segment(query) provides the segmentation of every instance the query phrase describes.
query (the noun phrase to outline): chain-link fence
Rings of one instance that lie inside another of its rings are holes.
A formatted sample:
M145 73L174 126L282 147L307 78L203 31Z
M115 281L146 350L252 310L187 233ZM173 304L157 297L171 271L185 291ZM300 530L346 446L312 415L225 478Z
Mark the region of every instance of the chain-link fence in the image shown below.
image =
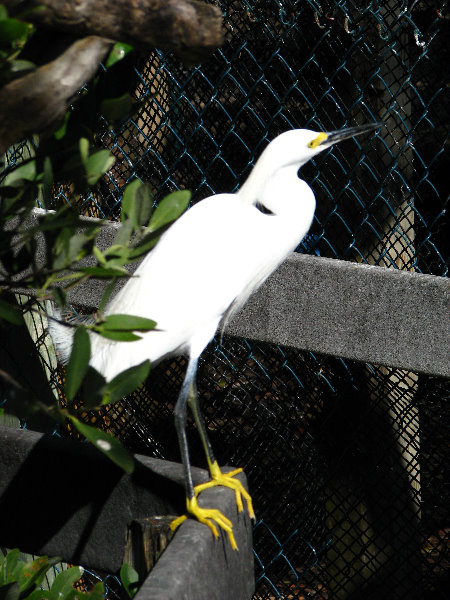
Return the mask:
M237 190L266 143L281 131L296 127L330 131L348 125L383 120L386 126L372 144L359 137L321 154L303 168L301 174L316 192L317 210L312 230L301 250L319 255L447 276L449 248L445 217L448 198L449 45L450 21L446 2L389 0L360 3L342 0L221 0L227 42L204 65L186 69L171 56L156 51L137 64L135 94L141 100L139 113L117 130L99 122L99 140L117 156L117 163L100 185L100 192L87 197L82 212L117 219L124 185L135 176L151 183L157 199L176 188L191 189L194 203L212 193ZM450 588L450 500L448 492L448 383L440 378L226 338L210 343L201 360L197 382L212 440L220 463L243 466L248 476L258 518L254 531L257 583L256 598L445 598ZM133 450L173 460L179 460L172 411L184 373L183 358L155 367L146 385L131 398L91 419L113 431ZM197 436L191 431L192 463L205 465ZM67 190L60 189L60 197L70 202Z

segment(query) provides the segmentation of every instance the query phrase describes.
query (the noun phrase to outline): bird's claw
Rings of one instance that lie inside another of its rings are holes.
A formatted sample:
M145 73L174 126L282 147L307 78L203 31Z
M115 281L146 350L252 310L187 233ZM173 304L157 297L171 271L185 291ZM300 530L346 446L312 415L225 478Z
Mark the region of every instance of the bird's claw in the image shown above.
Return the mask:
M243 505L242 496L246 501L249 515L251 519L255 519L251 496L250 495L239 480L234 478L234 476L242 471L242 467L227 473L223 473L220 469L217 462L214 462L210 467L211 480L205 483L197 485L194 489L196 498L200 492L206 489L220 485L226 487L233 489L235 493L236 504L239 512L243 511Z
M233 550L237 550L237 546L232 529L232 522L217 509L210 509L199 507L196 496L191 499L187 498L187 509L188 513L202 523L208 526L213 534L214 538L218 539L218 531L215 523L224 530L228 535L231 547ZM173 531L187 519L188 515L185 514L171 521L170 528Z
M208 509L198 506L197 497L203 490L220 485L234 490L235 494L236 503L239 513L243 510L243 497L246 501L250 518L255 519L251 497L240 481L233 477L243 470L239 468L227 473L222 473L216 461L210 465L211 480L205 483L195 486L194 490L195 494L193 498L187 498L187 512L200 522L208 526L213 534L214 538L218 538L218 531L216 525L222 528L228 535L232 549L236 550L237 546L232 529L232 522L227 518L217 509ZM171 530L174 530L189 517L185 514L175 519L174 519L170 525Z

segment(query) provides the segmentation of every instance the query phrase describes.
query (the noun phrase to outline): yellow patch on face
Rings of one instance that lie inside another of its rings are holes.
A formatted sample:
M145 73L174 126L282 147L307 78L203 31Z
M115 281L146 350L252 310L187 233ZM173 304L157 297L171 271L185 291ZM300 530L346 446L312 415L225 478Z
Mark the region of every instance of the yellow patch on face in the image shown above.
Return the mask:
M329 137L326 133L320 132L319 135L307 144L308 147L313 149L317 147L324 141Z

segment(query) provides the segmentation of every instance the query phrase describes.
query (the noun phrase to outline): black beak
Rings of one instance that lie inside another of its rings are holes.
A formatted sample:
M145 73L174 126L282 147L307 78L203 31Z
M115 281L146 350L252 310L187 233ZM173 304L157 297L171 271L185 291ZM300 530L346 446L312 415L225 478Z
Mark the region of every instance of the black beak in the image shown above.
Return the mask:
M373 131L385 125L381 122L376 122L358 126L352 127L326 133L327 137L318 145L329 145L337 143L349 138L362 134Z

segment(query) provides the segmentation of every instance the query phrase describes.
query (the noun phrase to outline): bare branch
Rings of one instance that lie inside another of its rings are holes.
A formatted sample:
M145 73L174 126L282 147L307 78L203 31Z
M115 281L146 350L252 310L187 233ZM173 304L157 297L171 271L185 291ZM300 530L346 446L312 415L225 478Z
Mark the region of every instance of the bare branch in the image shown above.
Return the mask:
M185 62L199 62L223 43L222 23L222 13L218 7L196 0L25 0L18 5L17 0L3 0L3 4L11 11L37 9L26 14L27 20L37 25L81 35L95 35L129 43L137 48L147 49L156 47L165 50L172 50Z
M110 40L94 36L89 36L75 42L62 54L55 60L39 68L35 71L19 79L12 81L0 90L0 154L13 144L35 133L41 133L57 123L64 113L70 101L83 84L95 74L99 64L113 44Z

